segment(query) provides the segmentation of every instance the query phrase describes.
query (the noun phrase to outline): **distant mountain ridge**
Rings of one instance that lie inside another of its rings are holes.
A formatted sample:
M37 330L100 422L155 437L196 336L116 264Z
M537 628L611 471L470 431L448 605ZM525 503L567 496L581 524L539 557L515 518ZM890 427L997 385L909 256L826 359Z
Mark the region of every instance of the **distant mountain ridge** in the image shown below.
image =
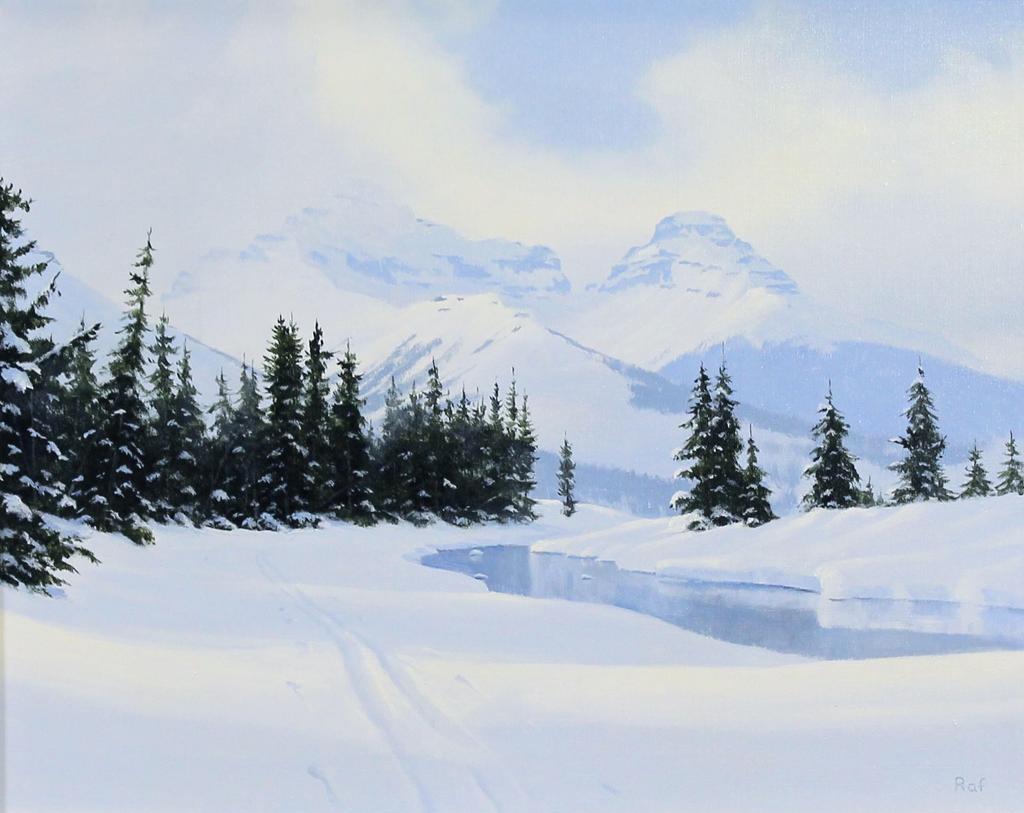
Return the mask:
M320 271L338 288L383 299L391 304L406 304L433 296L454 293L496 293L511 300L567 294L572 287L562 270L560 258L548 247L498 239L467 240L448 227L417 217L406 207L382 204L363 193L337 194L324 207L307 207L286 220L279 232L258 234L249 245L237 252L213 251L196 271L181 276L175 283L177 293L187 292L193 284L192 277L228 263L255 264L298 260Z
M943 430L949 435L951 476L957 482L962 455L973 440L992 445L1014 428L1024 432L1024 384L988 376L952 359L968 357L940 340L880 323L858 320L808 297L785 272L733 233L723 217L705 212L679 212L660 220L649 239L625 251L600 285L573 289L553 250L500 239L470 241L451 229L416 217L409 209L361 193L334 197L326 206L303 209L275 232L261 234L239 250L215 250L175 279L163 301L175 325L235 357L261 358L270 326L278 314L293 317L306 334L318 319L330 344L339 348L350 340L361 361L369 412L376 420L392 375L404 391L424 382L432 359L455 397L464 385L471 395L485 395L496 380L506 387L515 366L520 391L528 392L542 451L540 482L550 484L552 454L567 434L574 443L581 470L581 493L646 512L669 492L688 391L700 362L716 368L725 351L745 420L752 423L780 510L790 510L798 501L816 408L831 377L839 404L855 429L851 441L864 475L883 487L892 479L885 467L898 453L886 439L900 431L905 390L921 353L934 386Z

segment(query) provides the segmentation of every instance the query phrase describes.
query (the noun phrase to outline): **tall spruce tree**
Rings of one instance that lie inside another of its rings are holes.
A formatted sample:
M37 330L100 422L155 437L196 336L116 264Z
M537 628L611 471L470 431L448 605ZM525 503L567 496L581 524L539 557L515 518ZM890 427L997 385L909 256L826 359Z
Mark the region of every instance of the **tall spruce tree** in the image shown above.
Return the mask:
M811 454L811 462L804 472L804 476L811 481L810 489L801 502L806 511L813 508L844 509L862 504L862 495L859 488L860 477L855 464L856 459L847 449L845 444L849 431L849 425L834 404L832 389L830 383L825 403L817 409L821 418L811 431L815 444Z
M30 202L10 184L0 179L0 566L0 582L39 591L65 583L61 574L76 571L70 560L76 555L95 561L93 555L76 538L57 529L46 515L57 508L65 486L51 477L63 455L49 437L49 408L53 384L44 377L54 374L46 363L54 358L56 347L39 333L51 321L44 313L54 289L53 281L38 294L30 293L31 284L46 271L47 262L31 263L26 258L35 248L34 242L24 240L18 212L29 212Z
M438 517L449 519L454 517L455 484L451 478L452 456L445 421L443 400L444 396L443 387L436 361L432 359L428 374L427 386L424 395L424 414L425 430L424 445L426 477L424 486L429 494L429 510Z
M975 441L969 454L968 463L965 473L966 480L959 495L961 499L968 498L989 496L992 492L992 486L983 463L981 452Z
M466 448L466 456L470 462L466 477L472 477L472 482L467 490L468 497L467 504L468 508L467 515L470 521L485 521L490 517L488 512L493 489L487 483L493 466L489 458L489 434L488 411L486 401L477 391L475 405L470 411L470 428L468 434L469 439Z
M718 501L714 491L713 472L713 440L712 429L713 407L710 379L702 363L691 394L688 418L680 427L689 433L686 443L674 454L674 459L684 464L676 473L676 477L688 481L689 490L678 492L673 498L672 507L684 514L694 514L698 516L689 525L691 530L702 530L710 526Z
M765 472L759 465L758 456L758 450L750 427L747 445L746 465L743 472L744 487L741 499L742 509L742 520L747 526L754 527L764 524L777 518L772 509L770 502L771 490L764 484Z
M506 422L499 386L495 381L489 401L481 451L485 464L483 484L485 489L485 512L488 518L504 522L512 519L515 513L514 498L510 461L512 452L509 437L515 426Z
M237 406L229 435L230 455L226 464L223 490L226 494L229 518L236 525L250 529L271 528L275 520L265 518L270 480L267 459L268 435L259 383L259 378L254 366L243 363L240 379Z
M155 327L153 341L149 349L154 363L149 378L150 393L145 464L146 470L146 496L152 506L153 519L166 522L175 512L174 504L177 498L172 476L175 463L174 458L177 452L180 428L174 421L173 410L175 397L174 393L176 348L173 336L168 331L169 322L166 314L162 314Z
M999 480L995 488L998 495L1017 494L1024 495L1024 464L1020 459L1014 436L1011 432L1006 445L1006 458L999 474Z
M357 358L347 345L340 362L339 376L330 410L329 441L331 476L333 487L330 503L335 514L341 518L363 524L374 521L376 512L370 478L371 462L367 423L362 413L364 402L360 395L361 375L357 371Z
M323 332L317 321L307 348L305 363L305 392L302 421L302 436L307 455L307 467L304 475L305 487L304 500L308 510L317 513L324 513L329 509L330 498L334 488L330 459L328 434L329 430L329 403L330 391L328 379L327 366L334 354L324 349Z
M203 519L211 526L222 529L230 529L233 525L230 518L232 498L228 491L231 486L230 480L232 451L236 444L235 431L237 413L225 374L221 369L216 379L217 391L216 399L208 411L211 419L210 434L203 469L203 486L200 493Z
M303 393L302 348L297 326L279 317L274 327L269 349L265 357L266 386L269 402L267 413L267 513L276 521L296 528L316 522L305 499L306 487L305 473L308 462L308 451L303 441Z
M519 417L519 408L517 384L513 367L509 387L504 400L503 412L499 412L500 419L493 423L494 436L491 448L495 457L496 509L496 517L502 520L516 520L518 516L517 502L520 489L517 480L517 450L516 434ZM499 393L496 384L495 397Z
M393 520L402 516L408 507L409 498L404 489L407 481L405 474L408 460L402 447L405 432L406 414L403 408L401 393L393 376L385 397L385 412L379 439L374 448L376 476L374 480L374 491L377 497L377 506L387 518Z
M450 462L451 470L450 476L454 486L452 522L462 525L479 520L484 509L484 491L482 482L484 469L481 451L483 420L479 410L472 407L464 387L458 402L450 407L446 419L446 433L449 439L451 458Z
M69 379L74 358L78 348L94 339L98 325L73 336L69 342L57 346L50 337L35 337L34 342L37 347L47 348L39 358L37 378L30 392L30 413L32 424L25 460L27 477L39 487L49 511L66 517L75 516L77 505L70 492L66 469L73 451L61 445L62 431L64 386Z
M428 514L433 504L433 496L428 489L431 479L431 469L427 444L427 413L423 398L413 381L405 408L405 419L399 447L399 454L404 461L402 491L406 498L404 516L415 523L429 522Z
M575 488L575 465L573 458L572 447L567 438L564 438L560 450L558 476L558 494L562 501L562 514L567 517L571 517L576 511Z
M78 334L83 339L75 343L66 375L63 379L59 396L57 444L64 454L60 467L61 477L67 488L67 495L74 504L69 512L71 516L89 521L88 504L84 490L86 462L93 458L97 441L97 426L100 422L98 382L95 371L96 358L93 346L99 325L88 328L83 317L78 328Z
M152 543L152 532L144 525L152 512L152 506L146 497L147 485L146 459L148 412L144 396L148 320L145 308L150 292L149 274L153 264L153 248L148 235L146 244L138 253L130 278L130 286L126 291L127 310L118 333L120 338L109 360L107 377L101 386L100 404L101 420L95 458L87 468L86 480L88 509L96 527L101 530L121 533L137 544Z
M904 459L892 465L892 470L898 475L899 481L893 493L893 499L900 504L918 501L950 499L946 476L943 470L941 460L945 447L945 437L939 433L934 405L930 392L925 384L923 367L919 364L917 377L908 392L909 405L904 414L908 422L905 434L893 441L905 450Z
M730 376L723 360L716 378L711 421L711 490L717 500L711 516L711 523L720 526L734 523L741 520L743 510L742 497L744 489L744 479L739 460L743 447L736 411L737 403L733 396Z
M168 480L171 490L169 495L174 517L177 521L199 524L202 519L201 493L204 489L203 476L206 451L206 429L192 376L190 350L185 345L177 369L169 427L173 427L174 436Z
M535 520L537 516L535 512L536 502L531 495L536 485L533 472L537 457L536 452L537 444L528 404L528 396L524 395L516 416L516 424L511 430L510 444L513 450L512 467L512 479L514 491L514 518L519 522L527 522Z

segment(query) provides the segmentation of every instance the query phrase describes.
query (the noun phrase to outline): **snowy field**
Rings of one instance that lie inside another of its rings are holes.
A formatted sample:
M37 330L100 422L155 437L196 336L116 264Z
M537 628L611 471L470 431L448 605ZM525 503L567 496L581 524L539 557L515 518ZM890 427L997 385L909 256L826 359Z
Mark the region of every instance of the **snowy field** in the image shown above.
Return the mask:
M714 641L640 614L605 606L495 594L472 578L419 565L419 555L433 548L543 542L547 548L616 558L623 566L716 578L816 579L822 591L859 594L850 585L873 585L889 597L911 589L914 571L945 595L1003 600L1019 595L1024 499L986 499L984 516L970 504L816 514L782 520L758 531L720 530L695 538L665 521L633 522L610 510L587 507L569 521L545 503L545 519L523 528L357 528L341 525L278 534L159 528L155 547L141 548L98 533L88 540L103 565L83 567L61 597L51 599L3 589L6 811L775 811L1020 811L1024 800L1024 652L1007 652L853 661L815 661ZM935 555L927 570L913 564L928 549ZM879 579L865 579L871 558L886 555L872 570ZM812 548L812 540L841 553L834 557Z

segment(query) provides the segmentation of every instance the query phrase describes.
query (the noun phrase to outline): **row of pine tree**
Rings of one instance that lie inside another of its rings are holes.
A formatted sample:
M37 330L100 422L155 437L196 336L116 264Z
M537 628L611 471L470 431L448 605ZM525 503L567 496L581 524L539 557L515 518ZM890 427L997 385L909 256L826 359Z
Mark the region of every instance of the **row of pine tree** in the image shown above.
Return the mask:
M59 346L43 335L55 280L34 295L47 264L27 261L35 243L23 240L18 213L29 211L29 202L10 185L0 184L0 362L3 409L0 427L0 533L3 582L41 589L61 583L74 555L92 556L57 518L83 520L99 530L121 533L140 545L153 539L148 523L168 521L225 528L273 529L314 525L323 515L365 524L402 519L420 523L435 517L456 524L534 520L533 475L537 447L526 395L518 394L514 378L504 397L496 383L489 399L446 396L437 365L432 363L424 390L401 394L392 379L378 436L364 418L357 359L349 347L337 358L327 350L319 324L304 344L295 324L277 319L262 366L262 380L254 364L243 364L236 393L222 374L217 378L218 396L206 415L199 404L187 345L178 347L164 316L151 329L147 309L154 252L148 237L132 268L119 340L99 372L94 344L100 326L82 324L71 342Z
M693 388L687 421L680 427L689 432L687 442L674 457L685 464L675 475L689 482L690 489L676 494L671 505L685 514L693 514L692 530L739 523L755 527L775 518L769 503L770 491L764 483L765 473L758 464L758 450L751 433L747 440L745 466L741 461L743 446L730 377L723 360L714 384L702 364ZM941 461L947 441L940 433L933 399L925 383L921 366L908 394L907 427L904 435L894 440L904 451L902 459L891 466L898 481L888 500L893 504L954 499ZM820 418L812 430L814 445L804 477L811 481L801 507L837 509L886 504L885 497L876 494L869 480L862 486L854 455L845 446L850 426L835 405L830 385L824 404L819 409ZM971 450L959 498L972 498L1000 494L1024 494L1024 467L1012 431L1006 446L1006 458L995 485L991 483L976 443Z
M235 393L221 373L216 400L206 415L199 404L187 346L178 347L163 316L151 331L147 311L154 251L148 239L131 270L126 309L115 348L98 376L94 343L100 326L82 324L71 341L59 346L43 334L56 280L32 294L47 265L27 261L35 243L23 240L18 212L29 212L29 202L9 184L0 183L0 491L0 559L3 582L39 588L60 584L75 555L93 558L72 532L57 526L51 517L79 518L99 529L122 533L139 544L153 540L147 523L172 521L225 528L273 529L315 524L324 515L361 523L400 518L423 523L434 517L457 524L534 520L533 475L537 447L526 397L518 394L514 379L504 398L497 384L488 398L447 397L436 364L431 366L425 388L403 395L392 381L379 434L374 434L363 414L357 358L348 346L339 357L327 350L319 324L305 345L295 324L277 319L263 364L263 381L253 364L244 363ZM673 497L673 507L693 516L692 529L740 523L755 527L775 519L752 432L743 442L731 380L723 361L713 384L703 364L694 385L677 475L691 486ZM812 433L815 444L805 475L811 482L803 507L843 508L884 502L861 478L845 442L850 427L833 402L831 387ZM893 466L899 481L890 498L894 503L953 498L940 460L946 447L921 370L909 393L903 459ZM993 488L975 444L960 497L1024 492L1024 469L1011 433L1006 462ZM567 439L562 445L558 477L564 515L576 511L572 448Z

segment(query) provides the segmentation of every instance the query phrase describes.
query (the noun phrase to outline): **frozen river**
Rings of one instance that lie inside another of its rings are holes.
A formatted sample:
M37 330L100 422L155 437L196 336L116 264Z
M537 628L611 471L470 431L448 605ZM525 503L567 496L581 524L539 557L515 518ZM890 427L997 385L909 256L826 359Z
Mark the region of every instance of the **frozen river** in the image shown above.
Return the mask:
M607 604L650 615L690 631L724 641L823 659L850 659L1024 648L1024 611L966 606L948 602L865 600L828 600L813 592L784 588L670 580L647 573L621 570L612 562L547 553L532 553L526 545L500 545L473 549L441 550L422 559L425 566L464 573L485 583L491 591L543 598Z

